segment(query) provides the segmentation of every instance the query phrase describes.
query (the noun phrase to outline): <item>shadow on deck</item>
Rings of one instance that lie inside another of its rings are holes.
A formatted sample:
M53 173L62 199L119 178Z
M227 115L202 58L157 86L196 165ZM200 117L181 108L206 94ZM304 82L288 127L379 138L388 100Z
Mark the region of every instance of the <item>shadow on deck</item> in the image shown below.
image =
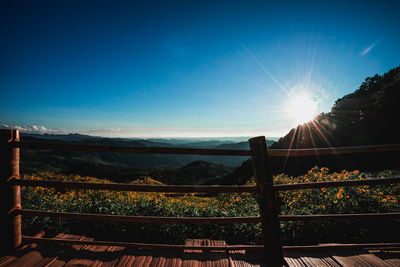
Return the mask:
M244 266L262 266L263 257L261 253L242 250L228 252L224 251L213 251L205 252L193 250L178 251L174 250L160 250L138 249L114 246L80 245L29 244L12 254L4 255L0 258L0 266L115 266ZM293 251L283 252L288 266L400 266L400 248L378 249L335 249L300 251ZM225 241L204 239L190 239L186 241L186 245L220 246L226 245ZM56 238L84 240L91 240L90 238L75 235L59 234Z

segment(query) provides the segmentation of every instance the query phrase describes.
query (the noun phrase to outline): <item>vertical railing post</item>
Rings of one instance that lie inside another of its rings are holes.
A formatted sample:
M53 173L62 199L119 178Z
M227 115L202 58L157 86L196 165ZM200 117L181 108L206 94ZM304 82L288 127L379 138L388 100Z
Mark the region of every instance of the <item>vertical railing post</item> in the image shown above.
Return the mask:
M262 227L264 246L264 257L266 266L282 266L285 262L283 258L281 237L279 219L278 220L279 210L277 204L276 194L273 188L273 178L271 168L269 161L265 137L261 136L249 139L249 143L252 154L252 161L256 182L261 191L257 194L257 198L260 209L260 214L262 218Z
M19 130L9 130L1 129L0 132L0 212L1 210L0 219L0 245L1 251L10 251L21 245L21 215L16 214L16 211L21 208L20 186L13 186L9 181L13 179L19 179L20 175L19 169L20 153L20 149L12 145L19 141Z

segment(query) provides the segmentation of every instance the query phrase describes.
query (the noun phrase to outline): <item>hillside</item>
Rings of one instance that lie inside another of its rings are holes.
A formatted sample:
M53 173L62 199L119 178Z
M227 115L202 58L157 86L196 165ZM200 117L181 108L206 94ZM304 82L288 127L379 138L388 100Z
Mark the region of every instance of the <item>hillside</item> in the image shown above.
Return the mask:
M344 96L336 101L330 112L320 114L313 120L295 128L270 146L271 149L341 147L367 145L399 144L398 124L400 115L400 108L398 102L400 98L400 66L384 74L366 78L359 88L352 93ZM378 171L384 169L399 169L400 159L397 152L391 153L369 153L328 156L287 158L271 158L271 164L274 173L285 173L293 175L300 175L304 173L315 165L327 167L333 171L339 171L345 169L351 170L358 169L365 171ZM244 183L252 174L251 160L247 160L232 173L222 179L223 183Z
M399 144L398 124L400 111L398 102L400 98L400 66L384 74L366 78L359 88L352 93L344 96L336 101L330 112L320 114L312 121L298 126L271 146L276 149L285 148L341 147L367 145ZM302 173L313 165L326 166L333 170L350 169L358 169L372 171L389 168L400 168L400 158L394 153L369 154L299 158L295 159L291 158L284 163L284 159L274 159L272 163L276 171L284 171L296 174Z
M393 144L399 142L397 128L398 120L400 113L399 105L400 93L400 66L391 70L387 73L381 76L377 74L375 76L366 78L359 88L352 93L344 96L336 101L330 112L320 114L312 121L299 126L277 141L271 148L307 148L314 147L347 146L385 144ZM291 144L292 139L296 141Z
M23 173L31 173L39 171L50 171L58 173L75 174L111 178L116 181L131 181L137 179L142 179L147 176L156 177L166 184L193 184L218 182L221 177L231 172L234 166L240 165L248 157L210 156L186 155L131 154L117 153L105 153L78 151L38 151L23 149L21 153L21 169ZM234 149L249 149L248 142L237 142L226 140L175 140L163 139L151 140L120 138L105 138L76 134L58 135L46 134L42 135L36 134L21 134L21 138L25 141L47 143L60 143L81 145L85 144L94 145L136 147L180 147L203 148ZM268 140L269 145L275 141Z

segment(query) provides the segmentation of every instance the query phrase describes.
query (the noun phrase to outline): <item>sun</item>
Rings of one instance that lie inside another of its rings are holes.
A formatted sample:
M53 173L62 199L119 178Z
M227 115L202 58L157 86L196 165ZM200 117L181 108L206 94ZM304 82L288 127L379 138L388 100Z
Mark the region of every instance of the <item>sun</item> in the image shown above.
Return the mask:
M315 99L310 96L306 94L300 94L296 95L293 95L290 99L285 106L285 110L289 118L298 125L309 121L313 119L317 115L318 111L318 107L316 99Z

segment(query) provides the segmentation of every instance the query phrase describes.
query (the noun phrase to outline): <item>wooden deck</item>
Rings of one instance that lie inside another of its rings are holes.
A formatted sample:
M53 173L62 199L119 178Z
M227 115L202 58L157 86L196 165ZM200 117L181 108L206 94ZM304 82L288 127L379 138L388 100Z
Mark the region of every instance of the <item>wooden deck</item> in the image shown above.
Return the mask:
M31 244L12 254L0 256L0 266L72 266L239 266L243 267L250 266L262 266L262 254L255 252L247 252L243 250L227 252L223 251L214 251L206 252L191 250L186 251L144 250L122 247L111 246L77 245ZM297 251L283 252L288 266L400 266L400 248L380 249L345 249L339 250L331 249L325 250ZM226 246L225 240L190 239L186 241L186 245L220 246ZM67 239L90 240L90 238L75 235L59 234L57 238Z

